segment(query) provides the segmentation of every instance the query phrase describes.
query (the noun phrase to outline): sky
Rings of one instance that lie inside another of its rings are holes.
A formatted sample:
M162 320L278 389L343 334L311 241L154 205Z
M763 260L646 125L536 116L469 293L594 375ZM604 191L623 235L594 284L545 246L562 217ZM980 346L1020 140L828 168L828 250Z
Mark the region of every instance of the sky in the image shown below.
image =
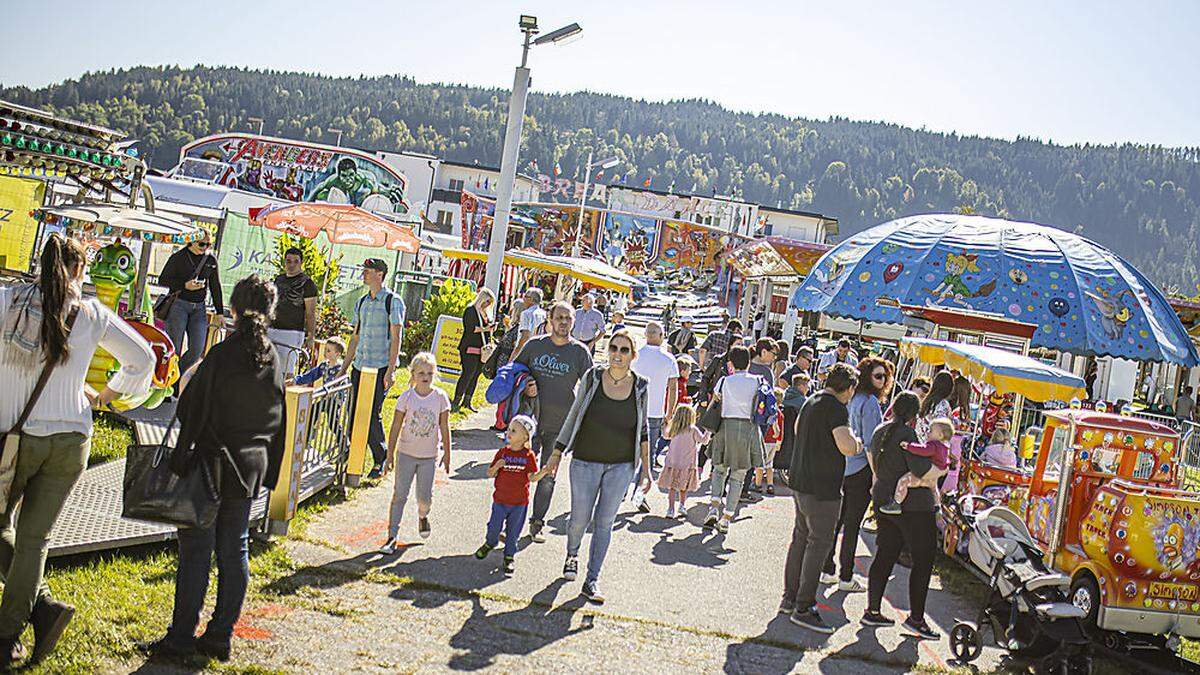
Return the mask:
M705 98L735 110L822 119L832 116L1011 139L1021 135L1059 143L1147 142L1171 146L1200 146L1200 50L1194 47L1200 28L1200 2L1111 2L1107 0L1012 0L989 3L912 0L905 2L729 1L481 2L324 1L56 0L50 16L43 0L3 0L8 31L0 46L0 84L39 87L93 71L142 65L230 65L342 75L406 74L421 82L449 82L509 88L520 53L519 14L535 14L545 32L574 21L585 29L569 44L537 46L530 55L534 92L589 90L651 100Z

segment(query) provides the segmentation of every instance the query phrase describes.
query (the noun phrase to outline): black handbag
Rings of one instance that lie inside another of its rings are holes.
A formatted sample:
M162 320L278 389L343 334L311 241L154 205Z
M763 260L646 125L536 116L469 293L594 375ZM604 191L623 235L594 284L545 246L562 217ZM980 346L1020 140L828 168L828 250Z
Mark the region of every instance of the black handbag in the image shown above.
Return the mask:
M171 292L160 297L153 305L153 313L155 318L161 321L166 322L171 309L175 301L179 296L179 292Z
M209 528L215 523L219 507L219 490L204 461L195 461L190 470L181 477L171 469L170 455L176 450L167 446L165 441L157 445L134 445L128 451L124 475L122 517L165 524L183 528Z
M704 413L699 422L699 426L703 429L707 430L714 434L720 430L722 424L721 403L716 401L709 403Z

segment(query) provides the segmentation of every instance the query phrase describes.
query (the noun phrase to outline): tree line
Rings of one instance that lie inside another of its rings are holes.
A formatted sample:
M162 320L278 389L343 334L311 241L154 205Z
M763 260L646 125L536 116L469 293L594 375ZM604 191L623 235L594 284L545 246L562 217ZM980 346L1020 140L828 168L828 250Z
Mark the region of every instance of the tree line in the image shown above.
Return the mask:
M534 160L545 174L558 164L564 177L579 177L589 149L620 158L621 164L603 180L694 193L735 195L761 204L814 211L839 218L845 235L896 217L932 211L957 211L1035 221L1080 233L1120 253L1158 283L1191 291L1199 280L1196 243L1200 238L1200 147L1176 148L1139 144L1061 146L1028 137L1007 141L845 119L811 120L771 114L734 113L708 100L653 102L612 95L584 93L530 95L520 165L527 171ZM91 73L37 90L20 87L1 88L0 97L129 132L157 169L175 165L181 145L209 133L255 130L248 117L262 118L264 134L330 143L329 127L343 129L342 144L373 150L412 150L459 161L499 165L508 91L451 84L420 84L404 76L337 78L317 74L198 66L193 68L143 67Z

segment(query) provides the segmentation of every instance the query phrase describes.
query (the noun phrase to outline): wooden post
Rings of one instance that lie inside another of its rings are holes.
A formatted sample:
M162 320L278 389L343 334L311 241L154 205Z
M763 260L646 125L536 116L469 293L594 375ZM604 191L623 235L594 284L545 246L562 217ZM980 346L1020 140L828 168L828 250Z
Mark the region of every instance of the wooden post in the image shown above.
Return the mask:
M286 535L289 522L294 516L299 498L308 433L312 394L312 387L291 386L287 389L285 401L287 427L285 437L285 443L278 482L269 495L268 508L268 532L273 535Z
M354 407L354 414L351 424L350 444L346 474L346 484L351 487L359 485L364 471L366 459L366 451L369 433L376 378L380 376L377 368L363 368L360 372L360 380Z

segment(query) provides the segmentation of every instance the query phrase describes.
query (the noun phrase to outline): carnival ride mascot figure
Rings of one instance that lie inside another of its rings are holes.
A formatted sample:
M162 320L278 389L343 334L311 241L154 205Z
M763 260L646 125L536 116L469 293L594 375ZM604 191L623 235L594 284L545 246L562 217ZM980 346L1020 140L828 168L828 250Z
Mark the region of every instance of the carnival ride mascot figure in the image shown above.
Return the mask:
M965 307L970 306L963 300L971 298L988 296L995 288L995 280L981 286L974 292L969 289L962 278L965 274L975 274L981 272L976 255L967 253L958 254L952 253L947 253L945 264L946 274L939 286L931 291L935 303L940 303L946 299L950 299L957 304Z
M119 301L129 291L132 298L132 287L137 277L137 268L133 253L125 244L118 240L98 250L89 270L89 275L96 289L97 298L107 307L119 315ZM152 409L161 403L164 398L171 393L173 384L179 379L178 358L170 341L164 333L153 326L137 321L126 320L149 343L156 360L154 375L149 393L138 397L124 397L114 402L113 407L119 410L126 410L141 406ZM85 383L97 391L101 391L118 369L118 364L114 356L98 347L90 363Z

